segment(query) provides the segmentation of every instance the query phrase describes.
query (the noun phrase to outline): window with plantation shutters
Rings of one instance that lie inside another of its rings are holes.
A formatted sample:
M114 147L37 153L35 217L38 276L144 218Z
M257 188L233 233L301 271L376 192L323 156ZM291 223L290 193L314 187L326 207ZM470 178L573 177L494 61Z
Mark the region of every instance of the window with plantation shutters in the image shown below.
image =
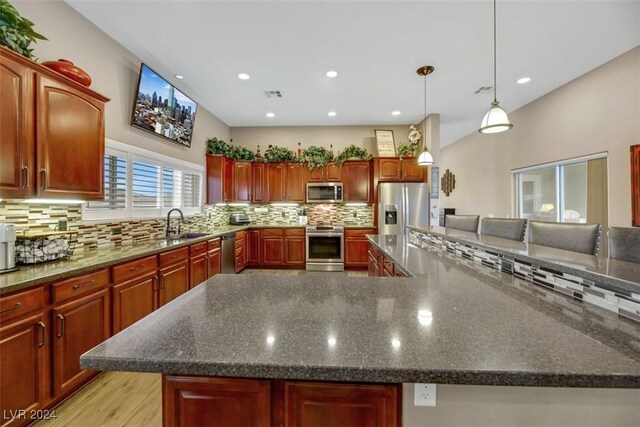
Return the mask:
M201 213L203 197L203 167L186 163L142 149L113 141L107 140L107 148L104 161L105 167L104 179L105 187L105 198L101 201L93 201L86 203L82 218L89 220L156 217L163 216L172 208L179 208L186 214Z

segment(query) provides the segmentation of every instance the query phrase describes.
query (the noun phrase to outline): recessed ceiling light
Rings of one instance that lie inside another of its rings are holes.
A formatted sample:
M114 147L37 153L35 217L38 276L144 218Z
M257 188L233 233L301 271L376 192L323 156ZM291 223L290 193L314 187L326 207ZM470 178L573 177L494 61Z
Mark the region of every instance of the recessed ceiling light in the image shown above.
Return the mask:
M181 80L184 79L184 76L179 74L175 74L177 75L174 75L174 77Z
M531 78L529 77L523 77L517 80L518 85L519 84L525 84L530 82L531 80Z
M251 77L247 74L245 73L240 73L239 75L238 73L238 78L242 80L247 80Z
M396 110L397 111L393 111L392 114L394 116L398 116L402 113L401 112Z
M328 77L333 78L337 76L339 74L336 71L332 70L331 70L326 73L327 78Z
M267 112L269 113L266 113L266 117L272 118L275 117L275 114L271 112Z
M332 117L336 116L337 113L334 111L330 111L329 113L328 111L328 116Z

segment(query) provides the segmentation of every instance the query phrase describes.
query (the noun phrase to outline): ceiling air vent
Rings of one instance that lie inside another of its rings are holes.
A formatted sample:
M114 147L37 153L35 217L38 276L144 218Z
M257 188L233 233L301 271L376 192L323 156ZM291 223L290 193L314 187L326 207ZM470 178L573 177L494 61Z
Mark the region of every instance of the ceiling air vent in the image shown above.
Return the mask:
M265 96L268 98L282 98L282 95L280 91L276 90L267 90L269 91L264 91Z
M482 94L489 93L492 91L493 87L491 86L484 86L479 88L473 93L476 94Z

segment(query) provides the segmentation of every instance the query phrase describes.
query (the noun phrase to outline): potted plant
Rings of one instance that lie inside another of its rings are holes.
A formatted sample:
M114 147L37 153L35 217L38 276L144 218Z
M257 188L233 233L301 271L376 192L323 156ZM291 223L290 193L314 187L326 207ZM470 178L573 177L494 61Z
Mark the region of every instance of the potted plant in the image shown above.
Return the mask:
M405 142L407 143L402 143L398 148L398 155L400 158L407 157L415 157L416 154L418 149L418 142Z
M302 161L307 163L309 169L312 170L316 168L325 166L331 160L331 156L330 151L323 147L312 146L302 151Z
M355 158L363 160L368 160L372 158L372 155L365 149L354 145L350 145L337 155L335 159L336 164L341 165L347 160L351 158Z
M291 150L287 148L270 145L264 154L264 158L266 162L272 162L293 161L297 160L295 153Z
M5 46L14 51L30 59L34 60L33 49L30 47L31 43L37 43L37 40L47 40L45 37L33 30L34 23L21 16L19 12L10 4L6 1L2 0L0 3L0 44Z
M214 154L212 155L221 154L226 156L230 156L231 150L231 146L223 140L214 137L206 140L207 146L207 150L208 154Z

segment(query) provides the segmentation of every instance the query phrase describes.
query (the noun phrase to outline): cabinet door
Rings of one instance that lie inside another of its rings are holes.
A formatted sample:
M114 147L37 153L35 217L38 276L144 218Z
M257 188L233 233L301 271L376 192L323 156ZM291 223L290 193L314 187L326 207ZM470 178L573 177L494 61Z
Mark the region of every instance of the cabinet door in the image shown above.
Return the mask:
M399 386L393 385L366 385L299 382L285 382L284 427L303 426L325 426L329 427L348 426L371 427L390 427L400 425L399 409L400 403L400 395Z
M420 182L424 182L427 175L428 167L424 166L419 166L417 163L417 159L413 158L408 159L402 159L401 162L402 176L402 180L407 182L411 181Z
M369 243L366 237L345 237L345 267L352 267L356 268L361 267L367 267L369 263Z
M251 192L253 183L252 182L252 163L248 162L236 161L234 164L234 201L250 203L252 200Z
M22 198L31 194L33 190L34 156L33 112L34 108L33 87L34 75L31 69L13 60L3 53L0 57L0 156L2 163L0 170L0 196L10 198Z
M110 312L109 289L103 290L56 307L52 310L53 316L54 333L53 344L53 372L54 396L59 396L75 388L94 373L94 371L85 371L80 368L79 359L81 355L109 338L110 334Z
M326 167L317 167L311 170L308 170L307 177L307 181L310 182L324 182L325 168Z
M632 190L632 225L640 228L640 145L631 146L631 168Z
M262 236L262 265L268 265L279 266L283 264L284 260L283 251L283 237Z
M253 162L252 165L252 201L255 203L262 203L266 201L266 164L259 162Z
M102 199L104 195L104 103L66 85L39 74L36 77L37 87L36 114L37 120L37 193L41 196L45 196L90 199Z
M286 166L286 200L294 202L305 202L306 198L306 191L307 169L302 163L288 163Z
M305 237L286 237L284 241L284 253L285 257L284 262L285 265L296 265L301 266L305 264Z
M369 254L368 259L369 257L368 266L368 276L371 277L376 277L378 274L378 266L376 260L376 258Z
M119 332L154 311L157 307L158 279L155 273L130 280L124 283L113 286L113 334Z
M160 279L159 306L160 307L181 295L188 290L189 278L188 262L184 261L169 267L167 267L160 270Z
M370 200L370 161L349 161L344 163L342 170L342 174L344 186L344 192L343 197L345 202L363 202L368 203Z
M207 271L208 279L220 273L221 269L221 250L219 247L208 252L208 266Z
M197 377L164 376L163 381L163 422L165 426L208 426L213 427L242 426L265 427L271 426L271 384L268 380Z
M224 157L223 164L223 196L224 202L232 202L234 195L234 160Z
M260 255L261 251L260 236L261 235L260 230L254 230L247 230L247 238L246 242L248 255L248 265L260 265Z
M377 158L378 164L378 179L382 181L400 181L402 178L402 174L400 160L397 158Z
M207 253L191 258L189 266L190 284L189 288L192 288L198 285L207 280L208 276L208 270L209 259Z
M224 189L223 191L224 183L224 158L220 155L206 155L206 204L214 204L224 202Z
M342 182L342 167L334 163L328 163L324 169L324 182Z
M2 425L7 426L28 425L32 420L16 420L5 424L4 416L10 418L10 413L15 414L20 410L32 410L40 408L49 396L50 373L48 364L49 356L49 337L44 315L40 313L20 321L4 323L0 329L0 397L0 413L3 414Z
M283 201L286 199L285 189L285 181L286 171L284 163L267 163L267 186L268 202Z

